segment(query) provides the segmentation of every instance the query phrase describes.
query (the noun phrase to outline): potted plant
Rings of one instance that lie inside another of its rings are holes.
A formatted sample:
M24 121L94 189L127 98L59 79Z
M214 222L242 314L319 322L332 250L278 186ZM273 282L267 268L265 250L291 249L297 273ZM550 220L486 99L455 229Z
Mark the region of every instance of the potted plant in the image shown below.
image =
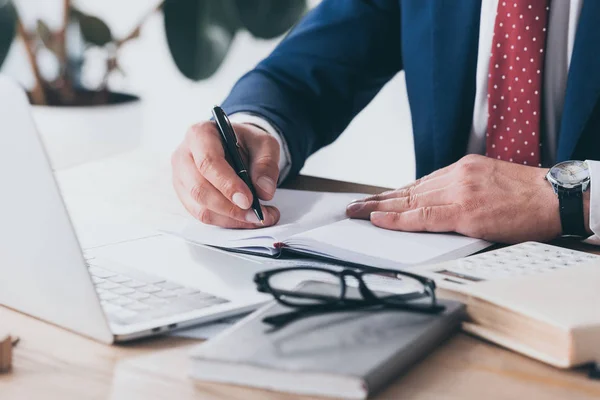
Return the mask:
M125 44L139 37L142 26L154 13L162 12L168 46L173 59L180 72L189 79L196 81L208 78L215 73L223 61L237 32L246 28L254 37L268 39L277 37L289 30L307 9L306 0L163 0L150 10L127 36L116 38L106 23L97 17L87 14L69 0L62 0L63 21L59 30L52 30L40 19L35 28L29 29L22 24L16 5L10 0L0 0L0 67L15 39L22 40L35 81L28 94L34 109L34 115L54 168L62 168L131 149L139 145L141 130L140 99L133 95L111 91L107 82L112 75L122 73L119 63L119 54ZM102 50L104 77L93 87L82 83L82 70L86 62L85 54L92 48ZM39 55L42 50L56 59L58 67L55 76L46 76L40 72Z

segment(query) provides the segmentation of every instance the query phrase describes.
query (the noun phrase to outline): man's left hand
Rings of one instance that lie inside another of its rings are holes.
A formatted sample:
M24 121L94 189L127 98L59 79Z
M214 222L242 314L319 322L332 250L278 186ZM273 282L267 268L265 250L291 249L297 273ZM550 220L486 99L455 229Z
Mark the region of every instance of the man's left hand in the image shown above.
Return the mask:
M548 182L544 178L548 169L520 165L476 155L467 155L457 162L420 179L403 188L372 196L350 204L347 209L348 216L352 218L370 219L373 224L381 228L404 231L454 232L495 242L514 243L530 240L547 241L560 236L561 228L557 197Z

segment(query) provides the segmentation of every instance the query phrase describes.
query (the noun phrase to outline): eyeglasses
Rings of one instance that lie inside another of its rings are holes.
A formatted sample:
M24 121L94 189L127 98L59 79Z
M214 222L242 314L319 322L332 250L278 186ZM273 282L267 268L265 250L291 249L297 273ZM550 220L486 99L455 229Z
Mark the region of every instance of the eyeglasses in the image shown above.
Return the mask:
M296 267L275 269L257 273L254 278L258 292L271 294L280 304L295 309L291 312L265 318L264 322L278 326L288 323L301 316L326 312L344 311L380 307L427 313L438 313L444 310L444 306L437 303L435 292L435 281L408 272L382 269L365 270L357 268L346 268L337 270L315 267ZM290 282L305 282L296 288L290 289Z

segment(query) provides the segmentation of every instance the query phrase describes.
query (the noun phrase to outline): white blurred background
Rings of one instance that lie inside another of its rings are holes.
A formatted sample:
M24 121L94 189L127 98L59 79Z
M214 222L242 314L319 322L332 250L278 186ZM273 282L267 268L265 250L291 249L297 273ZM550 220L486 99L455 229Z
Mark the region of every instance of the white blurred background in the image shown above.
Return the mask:
M238 78L270 53L280 40L267 41L254 39L246 32L239 32L235 39L232 48L220 70L210 79L196 83L185 79L175 67L167 47L161 15L156 14L145 24L140 38L126 45L120 55L120 62L127 75L126 79L114 79L112 89L134 93L144 100L144 145L170 153L180 141L189 126L208 117L211 106L222 101ZM301 173L311 175L388 187L397 187L414 179L415 172L411 123L403 72L388 83L375 99L353 122L335 143L312 156ZM117 38L126 35L157 2L149 0L74 0L74 4L87 13L101 17L108 23ZM36 18L42 18L52 27L58 27L61 19L61 0L15 0L26 25L34 26ZM32 78L21 47L14 44L1 72L16 78L25 85L29 85ZM318 0L311 0L311 6L317 5ZM95 70L91 68L86 72L93 75Z

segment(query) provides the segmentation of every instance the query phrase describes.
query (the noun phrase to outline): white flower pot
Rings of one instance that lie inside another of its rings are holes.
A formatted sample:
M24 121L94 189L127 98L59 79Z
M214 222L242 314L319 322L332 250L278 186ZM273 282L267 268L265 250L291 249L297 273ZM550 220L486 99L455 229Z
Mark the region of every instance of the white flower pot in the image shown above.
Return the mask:
M140 145L142 128L141 101L136 97L125 95L118 95L123 101L117 104L94 106L33 106L33 116L49 156L52 166L55 170L63 169L128 151L132 150Z

